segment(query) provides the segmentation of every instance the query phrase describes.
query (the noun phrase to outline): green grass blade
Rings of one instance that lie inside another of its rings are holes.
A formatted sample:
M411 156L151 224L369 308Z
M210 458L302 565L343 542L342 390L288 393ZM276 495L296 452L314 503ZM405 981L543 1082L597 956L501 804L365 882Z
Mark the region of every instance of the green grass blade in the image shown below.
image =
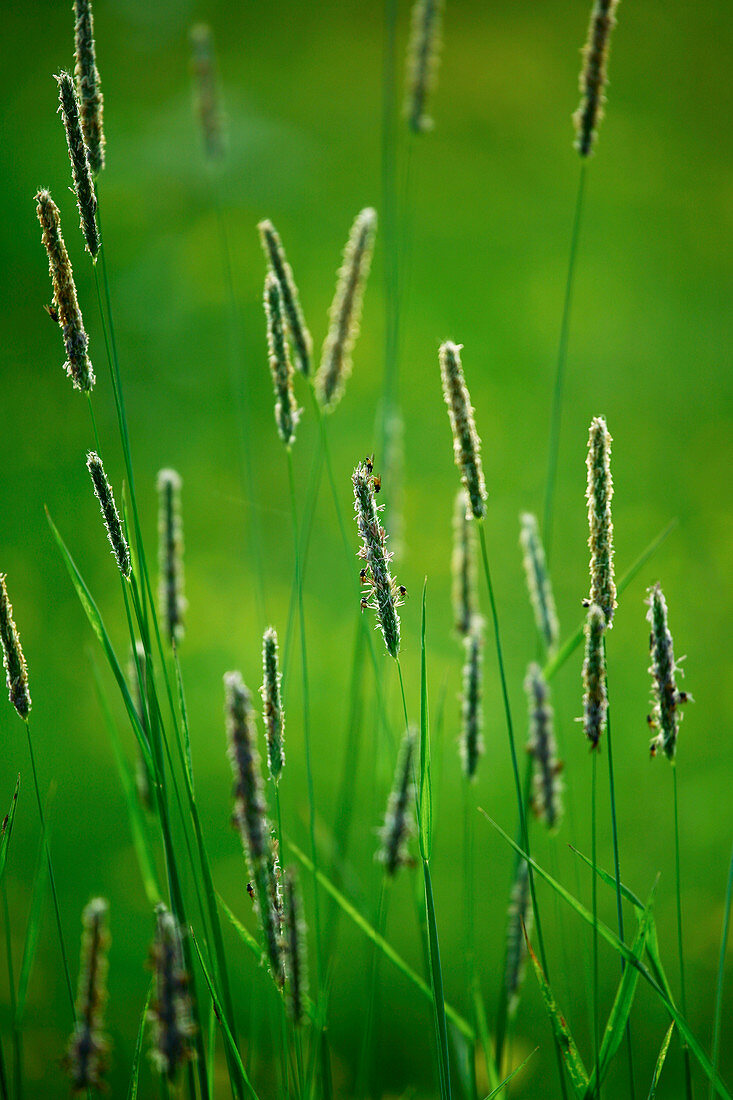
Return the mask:
M716 989L713 1036L713 1052L712 1059L714 1071L717 1072L719 1055L721 1018L722 1012L722 995L728 937L731 913L731 905L733 893L733 851L729 866L724 913L721 935L721 942Z
M588 1090L589 1079L581 1057L566 1021L559 1010L551 988L524 930L528 954L538 980L542 997L558 1046L561 1051L571 1084L578 1100L584 1100Z
M23 1017L29 983L39 939L44 905L49 878L44 874L46 837L45 833L41 839L33 877L31 908L28 919L20 969L15 1014L15 1026L19 1028Z
M492 1096L502 1087L496 1065L486 1014L485 1005L477 982L473 992L473 999L476 1028L483 1052L489 1083L493 1091Z
M6 867L9 845L13 829L17 806L20 782L20 774L18 774L9 810L2 822L2 826L0 830L0 881L1 881Z
M432 1002L434 996L429 986L373 927L332 883L323 872L319 871L318 876L320 884L342 910L365 935L426 998ZM449 1004L445 1004L445 1015L471 1043L475 1041L475 1032L469 1023ZM311 861L305 854L292 840L288 839L289 850L308 871L312 869Z
M432 797L428 700L428 692L426 668L426 598L427 576L423 584L421 619L421 695L420 718L420 769L419 792L419 843L421 856L424 861L430 860L432 844Z
M670 1025L663 1040L656 1063L648 1096L648 1100L652 1100L656 1097L657 1087L675 1026L674 1020Z
M139 1074L141 1061L143 1039L150 1001L153 989L153 981L149 986L143 1010L141 1014L131 1072L130 1082L128 1087L127 1100L136 1100L138 1093Z
M423 860L430 971L440 1072L441 1095L444 1100L450 1100L451 1095L449 1051L440 954L437 924L429 865L428 860Z
M535 1047L511 1073L497 1086L492 1089L491 1094L490 1092L484 1100L493 1100L511 1081L526 1065L540 1047Z

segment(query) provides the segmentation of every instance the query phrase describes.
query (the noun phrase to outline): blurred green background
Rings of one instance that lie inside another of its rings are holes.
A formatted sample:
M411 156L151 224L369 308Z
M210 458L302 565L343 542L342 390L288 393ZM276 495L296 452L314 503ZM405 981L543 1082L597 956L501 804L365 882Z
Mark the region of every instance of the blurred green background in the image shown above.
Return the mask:
M336 268L352 218L363 205L381 206L383 6L352 0L271 4L100 0L96 7L97 51L105 100L108 166L99 184L111 286L145 534L154 553L156 470L170 464L183 474L188 622L182 660L191 718L197 790L218 888L238 913L252 922L239 841L229 826L231 782L223 728L221 673L236 666L254 688L259 682L261 629L248 531L257 518L265 551L267 617L284 633L293 569L285 458L274 427L261 302L263 265L255 223L270 216L282 234L317 348L324 337ZM608 109L588 174L569 355L555 527L554 582L563 636L577 624L586 587L585 447L590 418L605 413L613 437L614 513L619 574L675 516L680 525L623 598L609 642L622 873L643 896L660 870L657 911L664 957L676 989L671 773L665 761L647 759L648 641L643 589L659 578L669 599L671 627L695 702L685 716L678 756L690 1024L709 1050L726 870L731 845L731 493L733 385L729 366L732 217L729 63L733 32L729 3L677 5L640 0L621 5L612 50ZM401 285L400 395L404 417L403 544L395 571L411 594L403 613L403 652L411 710L418 715L419 590L428 575L429 656L437 773L434 872L447 998L466 1014L461 836L462 787L457 754L461 650L452 633L450 602L451 515L457 479L439 381L436 347L445 337L460 340L484 449L490 540L516 725L523 738L526 708L521 682L536 645L518 548L519 512L541 508L555 358L579 162L572 145L579 56L590 12L587 0L538 0L528 5L448 0L433 132L411 143L409 190L400 189ZM47 528L44 504L66 536L123 657L127 648L118 585L83 460L91 441L87 409L62 372L62 341L42 310L51 294L32 195L46 185L59 203L98 378L95 400L107 471L119 486L123 473L91 268L79 235L53 73L74 63L70 3L3 4L3 132L0 144L0 284L0 553L30 669L35 740L43 789L50 791L53 845L64 925L76 969L80 910L93 893L110 897L112 932L108 1021L113 1043L112 1096L123 1096L148 979L144 964L153 925L138 873L116 767L92 684L88 653L101 658ZM342 775L350 661L359 611L325 481L316 517L305 594L311 681L315 785L325 859ZM256 488L251 496L240 476L239 429L230 381L228 302L211 193L191 104L187 29L202 18L214 27L226 100L230 149L223 187L248 386ZM329 428L342 508L353 540L349 475L356 461L374 449L385 342L385 256L379 235L352 379ZM386 1095L435 1095L430 1009L385 961L379 966L378 1077ZM361 756L351 763L354 828L346 891L373 920L379 882L372 851L393 765L377 726L371 667L365 662ZM70 1025L51 913L47 906L24 1026L27 1083L33 1095L67 1095L58 1065ZM590 880L575 871L568 841L589 850L589 758L576 717L581 711L579 651L556 681L554 700L574 815L550 847L535 829L537 856L589 902ZM5 704L0 709L2 807L21 771L21 798L7 879L17 975L39 832L22 727ZM329 1018L337 1095L348 1095L364 1026L369 951L359 932L340 922ZM499 983L511 858L501 839L480 819L476 827L477 962L492 1025ZM591 1061L582 925L540 888L558 997L587 1059ZM513 832L515 806L493 645L486 642L485 755L473 799ZM268 980L231 938L241 1028L262 1096L273 1094ZM541 1044L513 1095L554 1097L557 1087L550 1033L533 976L528 974L513 1049L516 1057ZM281 786L286 830L305 843L307 810L298 665L293 660L288 681L287 769ZM639 1092L645 1095L667 1020L643 983L632 1019ZM422 963L409 871L392 890L387 935L418 970ZM308 408L293 452L303 501L317 436ZM675 1040L659 1088L661 1098L682 1095L681 1056ZM409 4L399 0L397 33L398 99L401 103ZM613 864L604 766L598 860ZM602 951L602 998L608 1008L618 979L618 958ZM733 1028L725 1008L721 1069L733 1078ZM379 653L397 730L395 668ZM606 1095L626 1096L626 1069L620 1056ZM8 984L0 966L2 1035L8 1050ZM409 142L400 124L398 156L402 180ZM602 915L613 924L614 898L601 892ZM154 1095L147 1068L142 1095ZM397 489L384 483L387 509Z

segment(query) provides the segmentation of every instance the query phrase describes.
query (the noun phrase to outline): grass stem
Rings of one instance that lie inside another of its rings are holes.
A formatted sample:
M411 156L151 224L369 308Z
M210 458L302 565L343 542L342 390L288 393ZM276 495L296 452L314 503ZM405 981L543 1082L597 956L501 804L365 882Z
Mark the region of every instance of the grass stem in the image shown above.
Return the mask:
M724 913L721 935L721 944L716 987L712 1053L712 1062L713 1074L711 1078L709 1098L713 1100L715 1090L713 1081L718 1069L720 1050L720 1037L723 997L722 998L727 947L731 912L731 904L733 897L733 850L732 852L729 866Z
M675 845L676 900L677 918L677 931L680 979L681 1004L683 1015L687 1018L686 984L685 977L683 941L681 891L678 803L678 792L676 758L671 763L673 778L674 823ZM687 1100L692 1100L693 1092L690 1054L688 1045L683 1040L683 1053L684 1057L686 1094Z
M597 831L596 797L597 793L597 763L598 751L594 750L592 754L591 807L591 858L593 867L592 882L593 951L593 1031L594 1059L596 1086L596 1100L600 1100L601 1092L599 1057L599 1026L600 1012L599 989L599 945L597 899L597 876L595 872L597 861L596 855Z

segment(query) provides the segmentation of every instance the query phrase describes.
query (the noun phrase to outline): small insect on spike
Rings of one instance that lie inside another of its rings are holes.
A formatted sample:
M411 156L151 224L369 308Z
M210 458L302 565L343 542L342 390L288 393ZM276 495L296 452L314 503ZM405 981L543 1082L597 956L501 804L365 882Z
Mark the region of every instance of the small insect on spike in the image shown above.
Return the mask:
M612 438L602 417L598 417L591 422L586 463L588 472L586 497L588 504L590 563L590 594L588 600L589 605L595 604L603 610L606 627L611 626L614 612L617 605L614 566L613 528L611 505L613 490L610 462Z
M226 146L214 44L211 28L205 24L197 24L191 28L189 35L192 53L191 64L196 111L199 119L206 157L211 161L220 161L225 157Z
M42 230L42 241L47 253L53 292L53 302L48 312L61 328L67 357L64 367L75 387L84 392L91 392L95 382L95 376L88 355L88 337L85 331L78 301L72 269L61 230L59 210L47 190L40 190L35 197L37 204L37 214Z
M473 409L463 373L460 354L462 346L446 340L441 346L439 353L444 397L447 405L454 442L454 456L456 465L461 473L461 479L468 495L470 511L477 520L485 516L487 494L485 485L480 452L480 440L475 427Z
M78 1093L90 1089L102 1091L106 1088L103 1078L106 1067L109 1045L103 1030L103 1015L107 997L106 984L108 965L109 936L107 922L109 905L105 899L95 898L88 903L82 914L83 926L80 967L76 1005L76 1024L68 1045L64 1065L70 1077L73 1092Z
M667 604L660 585L656 584L649 591L647 618L651 625L650 646L653 708L650 724L658 731L650 744L651 755L655 756L658 750L662 750L670 761L675 759L680 721L682 717L679 707L692 699L689 694L678 689L675 675L683 670L675 661L672 637L668 627Z
M432 129L433 121L426 112L427 99L434 85L439 56L442 13L442 0L415 0L412 11L412 23L408 54L405 112L410 129L417 134Z
M591 152L596 139L598 125L603 116L604 93L607 80L606 70L609 48L610 33L615 24L615 12L619 0L595 0L591 15L588 37L582 52L584 63L580 76L580 89L583 99L573 118L576 129L576 147L582 157L587 157Z
M529 938L531 932L533 917L529 884L528 866L525 860L521 860L518 864L507 915L506 958L505 983L508 1002L507 1012L510 1019L515 1015L519 1004L522 981L523 981L526 955L526 944L523 926Z
M557 747L553 730L553 711L549 701L549 688L538 664L532 663L528 669L525 685L529 706L529 732L528 751L532 757L534 765L532 806L536 815L552 832L559 826L563 811L562 800L563 785L560 776L563 767L557 758Z
M61 72L55 77L59 86L60 110L63 119L71 164L74 189L80 214L81 226L87 249L95 260L100 247L100 239L96 219L97 203L87 149L83 135L79 111L79 106L73 80L67 72Z
M91 0L74 0L75 26L75 69L76 89L80 107L81 124L91 170L97 176L105 166L105 138L103 128L103 98L96 58L93 17Z
M159 498L159 538L160 606L167 637L172 644L180 642L184 634L183 616L187 605L183 592L183 533L180 500L182 482L178 473L171 469L161 469L157 477L157 486Z
M379 520L379 513L384 506L376 504L373 477L365 463L359 463L352 475L357 525L363 543L357 555L366 563L368 594L361 597L361 609L370 608L376 610L379 627L382 632L388 653L396 660L400 645L400 622L396 608L404 602L404 595L392 576L389 567L392 556L386 549L386 533Z
M342 396L345 384L352 370L352 353L359 329L364 289L370 268L378 215L374 209L366 208L356 216L344 253L342 265L338 272L336 292L331 306L329 330L323 346L320 366L315 381L316 392L321 405L328 411L334 408Z
M161 902L156 908L156 934L151 950L151 963L154 974L155 992L149 1016L152 1027L151 1059L159 1073L171 1082L176 1078L179 1068L194 1057L192 1039L195 1029L192 1021L189 977L184 967L180 928L174 917Z
M27 666L13 617L13 609L7 593L6 574L0 574L0 642L2 649L9 700L22 719L28 718L32 704L29 690Z
M281 988L284 980L283 961L279 936L280 920L277 908L278 887L275 877L275 861L263 790L250 695L238 671L224 674L228 743L228 752L234 778L234 819L239 831L248 866L249 878L254 885L255 907L259 917L269 966L275 982Z
M583 727L592 749L597 749L606 724L607 701L605 656L603 642L605 619L602 609L596 605L591 605L588 611L585 627L585 655L583 667L584 704Z
M265 724L269 771L274 782L278 783L284 764L284 715L282 702L281 685L282 676L279 670L278 659L278 638L275 629L271 627L265 631L263 638L263 683L260 691L263 703L263 719Z
M475 780L479 760L484 750L482 734L482 671L483 623L479 615L474 615L468 634L464 637L465 655L463 674L462 713L462 728L460 742L460 751L464 774L468 780Z
M548 653L552 653L556 648L559 637L559 628L554 599L543 546L539 533L537 520L534 515L526 513L521 516L521 526L520 543L522 550L528 589L537 627L544 641Z
M296 1027L303 1022L308 984L306 943L306 928L303 916L302 899L296 873L294 867L289 867L285 875L284 930L287 964L287 982L286 989L289 1014Z
M268 272L265 280L264 303L267 322L267 331L269 362L276 397L275 416L279 435L287 447L291 446L295 437L295 428L300 415L293 389L293 369L290 361L284 333L282 299L279 282L272 272Z
M411 861L408 850L408 843L415 830L410 808L412 798L413 776L413 761L415 742L415 731L409 727L403 736L394 777L393 786L389 796L384 822L379 832L381 844L375 858L384 865L385 873L390 877L394 876L400 866L409 865Z
M459 636L465 638L469 633L476 607L476 559L475 532L470 520L469 503L465 490L461 488L456 496L453 526L454 536L452 562L453 584L452 589L455 629Z
M104 522L116 562L121 573L128 581L131 576L131 561L129 547L123 531L113 494L112 489L105 473L102 461L96 452L89 452L87 456L87 464L93 484L94 491L100 505Z
M307 377L311 369L312 340L306 325L292 271L285 254L280 238L271 221L265 219L258 226L262 246L269 265L279 284L285 320L297 368Z

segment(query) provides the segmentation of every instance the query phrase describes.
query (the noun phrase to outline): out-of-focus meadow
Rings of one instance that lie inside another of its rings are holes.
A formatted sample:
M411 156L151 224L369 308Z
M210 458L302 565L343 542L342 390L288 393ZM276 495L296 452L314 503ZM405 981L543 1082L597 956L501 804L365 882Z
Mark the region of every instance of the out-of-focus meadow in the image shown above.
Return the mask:
M107 166L99 182L103 229L144 533L154 555L157 469L173 465L183 476L187 626L182 652L199 803L218 888L236 912L251 921L240 843L231 826L231 773L225 754L222 673L236 666L254 689L259 684L262 629L271 621L284 635L293 573L286 462L275 428L262 305L264 265L255 225L270 216L282 234L317 350L324 338L337 267L352 218L365 205L382 212L383 11L380 4L99 0L96 10L97 55L105 98ZM708 1050L732 823L731 556L733 545L730 336L732 190L729 63L733 34L729 4L622 3L612 48L606 118L588 172L568 361L552 569L563 638L578 624L587 590L586 441L591 417L604 413L613 438L614 517L619 574L674 517L680 523L622 598L608 643L622 876L643 897L661 870L656 911L666 967L677 989L671 775L665 759L649 762L646 586L661 579L690 693L678 754L689 1022ZM418 713L420 589L428 577L428 653L436 777L433 871L447 999L470 1014L463 962L462 787L457 748L462 651L453 634L450 598L451 517L457 481L436 353L446 337L460 342L483 449L489 497L488 528L515 722L523 742L527 708L521 682L537 647L518 544L520 512L541 511L553 380L579 160L572 143L579 56L589 17L587 0L540 0L528 5L448 0L432 132L415 138L399 127L400 294L399 393L404 420L403 541L394 571L409 593L401 618L408 703ZM42 309L51 293L32 196L46 186L59 202L98 379L95 404L108 472L118 486L124 478L92 272L79 235L53 73L72 66L71 5L34 2L3 7L3 135L0 144L0 284L0 553L30 669L34 732L42 789L51 791L49 816L63 922L76 968L81 907L96 893L111 899L109 1030L114 1044L110 1095L123 1096L149 978L144 966L153 923L139 876L115 762L93 685L90 658L102 659L48 529L44 504L69 544L123 656L127 645L119 588L83 460L92 442L86 404L62 373L62 341ZM372 669L365 664L360 758L344 760L350 662L360 611L324 478L305 583L318 840L328 862L335 801L344 768L352 767L353 844L343 880L349 897L373 921L380 874L372 858L393 767L376 719ZM228 119L229 153L223 189L244 357L255 476L252 496L241 479L240 426L231 389L229 308L211 192L191 104L188 30L201 18L213 25ZM333 465L355 555L350 473L374 449L385 352L385 259L381 221L351 380L329 426ZM386 1094L434 1094L431 1007L382 959L377 1018L379 1073ZM34 1095L65 1096L68 1088L58 1067L70 1023L50 908L47 904L25 1020L26 1075ZM21 795L7 878L15 961L21 949L39 833L22 726L4 703L0 708L2 812L21 771ZM329 1020L337 1095L347 1095L364 1024L369 955L365 938L342 917L333 962ZM482 818L476 822L477 962L491 1020L499 987L512 856ZM558 997L590 1062L583 925L539 885ZM513 835L516 806L493 644L486 638L485 742L474 799ZM590 760L581 729L580 649L553 685L558 734L574 811L574 842L588 852ZM515 1096L556 1095L551 1035L533 974L528 973L514 1040L516 1058L541 1045L513 1090ZM287 683L286 770L280 789L287 833L305 844L307 808L299 669L294 649ZM257 1074L270 1057L266 978L228 931L240 1023ZM668 1020L654 995L642 984L632 1019L638 1081L645 1093ZM386 935L417 970L424 970L410 871L393 888ZM590 904L590 877L574 868L567 819L553 847L535 830L536 857ZM304 392L305 411L293 450L303 500L318 432ZM265 551L266 620L259 611L248 530L256 518ZM599 864L613 866L604 755L599 813ZM682 1095L682 1057L675 1039L659 1088L660 1098ZM400 717L395 670L379 645L378 655L397 735ZM618 979L618 959L602 949L602 1003L608 1010ZM398 96L401 101L409 4L398 3ZM720 1072L733 1078L733 1029L725 1010ZM0 1025L9 1035L7 976L0 965ZM625 1067L620 1059L605 1094L626 1095ZM603 887L600 913L614 925L614 896Z

